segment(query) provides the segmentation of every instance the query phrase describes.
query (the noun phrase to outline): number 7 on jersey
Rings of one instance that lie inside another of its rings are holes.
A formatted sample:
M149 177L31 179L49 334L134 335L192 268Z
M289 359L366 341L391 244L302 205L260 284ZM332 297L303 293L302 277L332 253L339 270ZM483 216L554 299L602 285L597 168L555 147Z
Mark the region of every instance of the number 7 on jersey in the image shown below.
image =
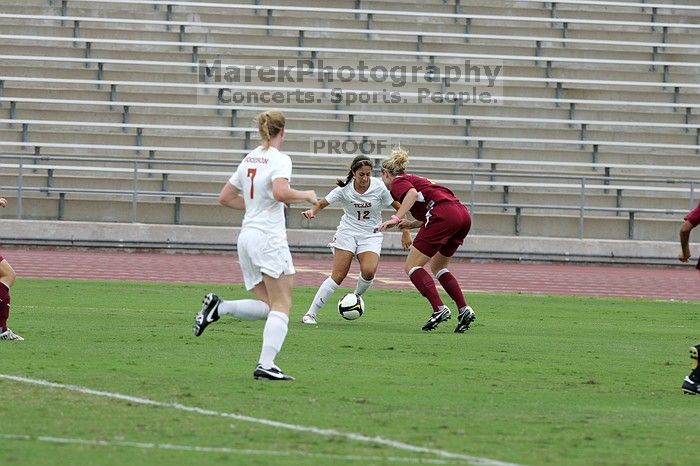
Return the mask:
M257 169L255 168L248 168L247 173L247 177L251 178L250 193L250 199L254 199L254 180L256 173Z

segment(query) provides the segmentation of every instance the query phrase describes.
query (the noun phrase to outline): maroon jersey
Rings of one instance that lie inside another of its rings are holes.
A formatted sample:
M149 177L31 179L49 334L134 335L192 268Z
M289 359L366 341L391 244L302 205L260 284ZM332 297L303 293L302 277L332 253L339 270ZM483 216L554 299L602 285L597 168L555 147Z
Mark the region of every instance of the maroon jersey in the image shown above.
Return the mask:
M689 222L695 227L700 224L700 203L684 217L684 221L685 220ZM700 257L696 265L696 269L700 270Z
M700 203L684 217L684 220L686 220L692 224L694 228L695 227L699 224L700 224Z
M459 201L452 191L444 186L435 183L425 178L410 174L403 174L395 177L390 186L390 192L394 200L402 203L406 194L411 188L415 188L418 193L418 199L410 210L413 217L417 220L422 221L426 221L426 213L430 206L444 201Z

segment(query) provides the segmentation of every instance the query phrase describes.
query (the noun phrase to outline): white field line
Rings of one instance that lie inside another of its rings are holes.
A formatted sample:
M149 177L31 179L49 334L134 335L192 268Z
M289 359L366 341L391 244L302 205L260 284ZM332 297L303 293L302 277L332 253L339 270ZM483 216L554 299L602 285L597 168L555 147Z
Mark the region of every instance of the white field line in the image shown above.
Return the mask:
M374 461L404 463L449 465L456 464L459 460L403 457L389 457L356 455L341 455L303 452L299 451L286 451L243 449L224 447L209 447L155 443L150 443L119 440L100 440L46 436L38 436L7 434L0 434L0 439L10 441L33 441L62 444L75 444L85 446L116 447L124 447L144 449L153 449L205 453L221 453L244 456L289 457L297 457L327 459L333 460L369 462Z
M131 403L171 409L208 416L221 417L293 431L310 433L322 436L344 438L351 441L370 443L411 452L431 454L441 458L463 460L473 465L482 466L523 466L514 463L510 463L437 449L418 446L378 436L368 436L360 433L344 432L333 429L322 428L288 423L233 413L220 412L197 407L193 407L171 402L164 402L112 392L102 391L74 385L70 385L6 374L0 374L0 379L52 388L129 402Z

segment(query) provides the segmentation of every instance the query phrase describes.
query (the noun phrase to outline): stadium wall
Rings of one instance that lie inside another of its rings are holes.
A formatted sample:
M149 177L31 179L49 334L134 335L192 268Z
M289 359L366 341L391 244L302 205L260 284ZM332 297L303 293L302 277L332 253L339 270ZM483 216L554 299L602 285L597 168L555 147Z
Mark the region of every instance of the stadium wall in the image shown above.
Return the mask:
M235 251L235 245L240 227L158 225L137 223L116 223L21 220L3 220L0 224L0 244L45 247L67 247L141 249L169 251L214 252L229 253ZM679 265L676 258L679 251L678 242L657 241L608 240L474 235L468 237L457 253L458 258L480 260L547 261L600 263ZM296 253L319 254L330 255L327 245L333 235L333 230L312 230L290 229L288 233L291 250ZM382 254L387 255L404 255L400 242L400 234L387 233ZM693 251L700 249L700 243L690 245Z

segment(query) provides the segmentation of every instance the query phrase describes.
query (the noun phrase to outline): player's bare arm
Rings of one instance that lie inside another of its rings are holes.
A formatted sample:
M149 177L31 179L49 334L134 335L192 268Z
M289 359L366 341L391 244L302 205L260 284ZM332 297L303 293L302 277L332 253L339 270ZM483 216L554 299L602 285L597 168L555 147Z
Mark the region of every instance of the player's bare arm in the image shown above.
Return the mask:
M318 201L315 191L311 190L305 191L301 191L291 188L289 184L289 180L285 178L277 178L273 180L273 198L279 202L283 202L286 204L291 204L307 202L311 204L316 204Z
M329 205L329 204L325 198L323 198L313 205L312 208L302 212L303 216L308 219L313 219L317 213Z
M379 231L384 231L389 228L395 226L400 223L402 218L408 213L415 203L418 198L418 193L415 188L411 188L406 194L396 214L391 216L392 218L382 223L379 228Z
M401 244L404 249L408 249L412 244L412 238L409 229L410 227L402 226L401 227L402 223L406 223L408 219L404 219L399 223L399 227L402 232ZM392 201L392 207L397 211L400 209L401 205L398 201Z
M7 200L4 198L0 198L0 207L5 208L7 205Z
M691 231L693 228L693 224L686 220L682 225L680 231L681 255L680 253L678 257L680 262L688 262L691 256L689 248L689 239Z
M398 224L398 228L402 229L414 229L419 228L423 226L423 222L418 220L406 218L402 218L400 222Z
M226 207L239 210L245 210L245 202L238 189L234 186L231 183L227 182L220 191L219 196L219 204Z

